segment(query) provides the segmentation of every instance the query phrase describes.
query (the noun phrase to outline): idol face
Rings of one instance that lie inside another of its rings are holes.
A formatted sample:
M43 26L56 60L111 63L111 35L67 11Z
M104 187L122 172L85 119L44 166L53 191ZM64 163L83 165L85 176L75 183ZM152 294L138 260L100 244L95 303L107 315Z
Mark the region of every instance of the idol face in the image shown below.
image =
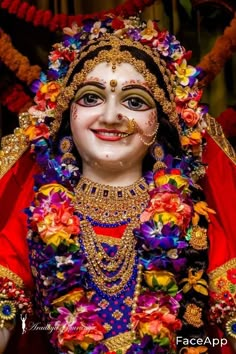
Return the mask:
M109 168L111 172L124 168L132 169L132 166L139 166L141 171L142 161L147 152L148 144L153 138L153 133L157 126L157 115L156 106L152 94L146 84L144 76L139 73L133 66L127 63L120 63L113 71L110 64L105 62L97 65L94 68L88 75L85 81L79 88L71 105L70 120L71 128L74 142L82 159L83 171L88 166L96 166L105 169Z

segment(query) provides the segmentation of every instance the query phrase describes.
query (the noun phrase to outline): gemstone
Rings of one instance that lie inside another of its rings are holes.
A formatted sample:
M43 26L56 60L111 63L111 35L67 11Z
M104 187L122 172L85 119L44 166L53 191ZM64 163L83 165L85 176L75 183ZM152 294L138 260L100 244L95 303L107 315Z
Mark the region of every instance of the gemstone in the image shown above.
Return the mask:
M236 322L234 322L231 327L231 328L234 334L235 333L236 335Z
M10 305L6 304L7 305L3 305L2 309L2 313L6 316L10 316L12 312L12 309Z
M103 192L103 196L106 197L108 196L109 191L108 190L104 190Z
M94 194L96 191L96 187L93 187L91 190L91 194Z

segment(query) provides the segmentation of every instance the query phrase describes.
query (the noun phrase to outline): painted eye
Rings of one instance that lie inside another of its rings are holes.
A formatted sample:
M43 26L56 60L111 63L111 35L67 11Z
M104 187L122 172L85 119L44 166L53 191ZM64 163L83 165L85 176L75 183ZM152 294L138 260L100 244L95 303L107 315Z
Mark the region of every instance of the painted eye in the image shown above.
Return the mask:
M139 97L129 97L123 101L123 105L131 110L142 111L143 111L147 110L151 108L144 100Z
M98 95L94 93L86 93L76 101L76 103L82 106L91 107L97 106L103 102L103 99Z

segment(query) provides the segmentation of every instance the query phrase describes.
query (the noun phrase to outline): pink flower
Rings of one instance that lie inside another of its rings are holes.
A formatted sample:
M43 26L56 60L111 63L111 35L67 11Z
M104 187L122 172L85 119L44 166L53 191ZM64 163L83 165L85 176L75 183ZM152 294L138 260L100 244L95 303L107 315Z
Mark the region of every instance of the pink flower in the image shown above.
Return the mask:
M183 110L182 108L181 114L182 118L189 127L193 127L198 121L199 120L199 116L193 109L189 108L184 108Z
M174 193L165 192L163 193L158 193L151 199L150 204L146 210L142 213L140 218L141 222L145 222L149 220L154 216L154 220L158 223L160 217L163 223L174 222L178 225L183 226L183 228L187 225L190 220L192 213L192 208L181 199L178 194Z

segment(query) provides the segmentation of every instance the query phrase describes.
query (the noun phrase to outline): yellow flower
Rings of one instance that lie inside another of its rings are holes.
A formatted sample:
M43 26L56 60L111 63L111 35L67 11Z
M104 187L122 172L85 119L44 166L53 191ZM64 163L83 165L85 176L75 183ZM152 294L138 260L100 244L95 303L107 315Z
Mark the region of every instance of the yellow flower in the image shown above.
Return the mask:
M85 337L84 340L79 343L79 345L83 348L81 349L87 350L89 346L90 345L94 343L93 339L89 338L90 337Z
M74 196L73 195L68 189L64 187L60 184L54 183L50 183L52 184L46 184L41 187L38 192L39 193L41 193L46 196L49 196L52 191L54 193L59 192L65 192L67 196L73 199Z
M189 65L187 65L187 63L186 59L183 59L182 63L180 65L176 64L176 76L181 80L179 81L181 85L186 86L189 84L189 77L193 76L196 72L196 69L193 67Z
M190 100L188 103L188 107L191 107L189 108L195 109L197 107L198 103L198 102L194 100Z
M169 285L171 282L175 282L175 279L173 274L167 271L163 270L158 271L156 270L152 270L150 271L146 271L144 274L144 278L146 282L149 287L153 287L153 283L156 282L157 282L159 286L165 287Z
M64 273L62 272L57 272L56 275L57 278L62 280L66 279L64 277Z
M163 224L172 223L170 222L177 223L177 217L173 214L166 212L162 212L164 213L155 213L153 219L156 222L160 221L160 217L163 223Z
M183 287L183 292L186 293L193 288L195 291L200 293L204 295L208 295L208 285L206 281L207 280L201 279L201 278L203 274L203 270L200 270L196 272L194 272L192 268L188 272L188 278L185 278L180 281L180 283L186 283Z
M58 307L63 306L64 303L73 302L79 301L84 295L84 290L82 288L78 288L56 299L52 302L52 304L58 306Z
M177 86L175 91L176 95L177 98L181 101L182 101L188 98L189 92L190 92L190 88L188 86L184 87L182 86Z
M158 33L155 29L154 26L154 22L153 24L152 20L148 20L147 25L147 27L140 33L142 37L142 39L150 40L154 37L156 37Z
M180 187L184 186L188 187L189 184L188 183L187 179L186 179L179 175L165 174L167 175L159 176L155 179L156 186L161 186L166 184L170 182L170 180L174 180L176 182L177 186L177 188L182 188Z
M52 244L53 244L56 246L57 246L62 242L64 241L65 242L68 244L74 243L74 241L70 239L70 236L72 236L63 230L61 230L53 234L52 234L45 236L40 235L43 240L47 245ZM38 227L40 233L40 228L38 225Z

